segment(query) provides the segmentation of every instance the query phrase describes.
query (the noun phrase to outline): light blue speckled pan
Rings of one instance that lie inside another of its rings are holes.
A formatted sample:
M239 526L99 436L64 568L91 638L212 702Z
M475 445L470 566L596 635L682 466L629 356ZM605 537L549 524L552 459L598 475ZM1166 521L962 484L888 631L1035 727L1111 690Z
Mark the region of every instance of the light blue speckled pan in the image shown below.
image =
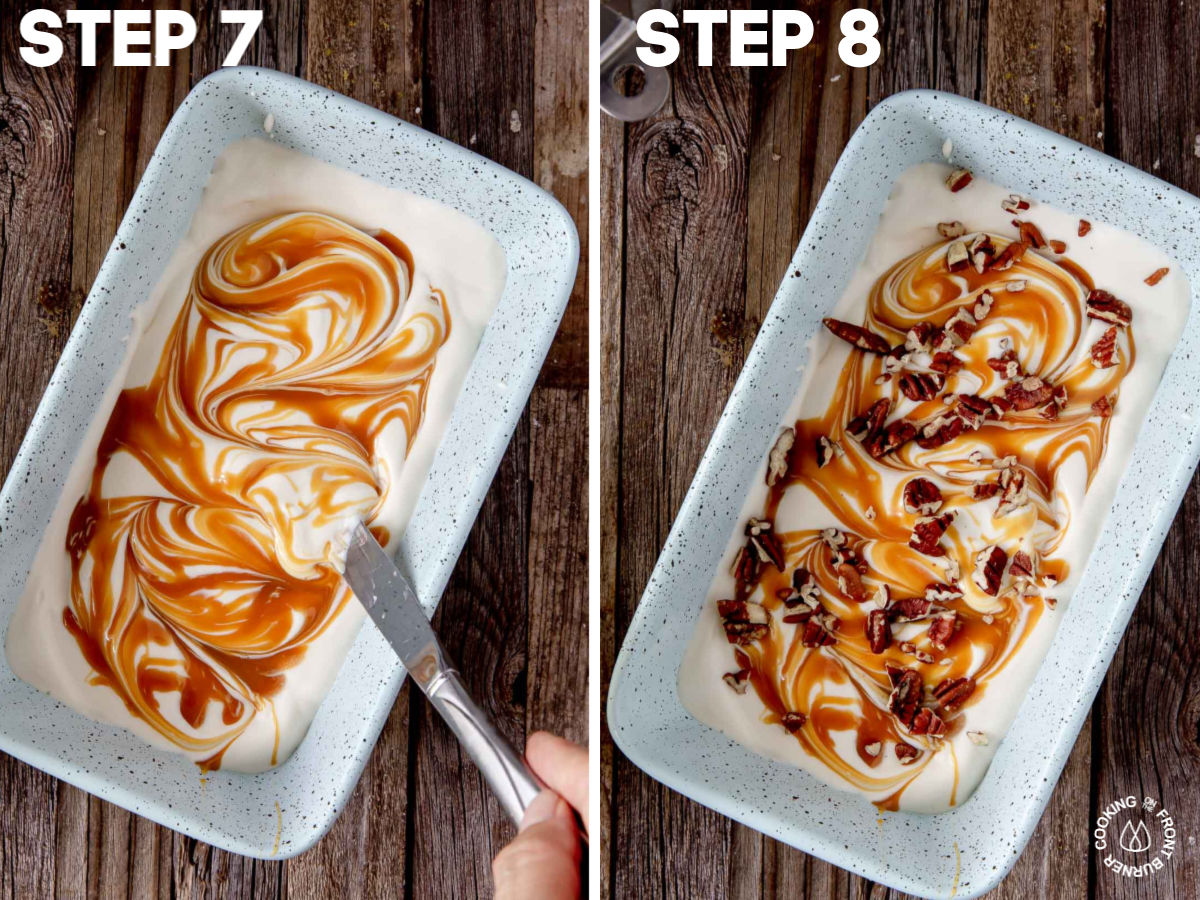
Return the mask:
M472 152L346 97L274 71L243 67L219 70L194 87L165 130L87 299L0 496L0 635L6 631L41 537L88 422L124 352L133 308L143 302L188 226L216 156L240 137L262 136L265 116L274 115L273 140L383 184L438 200L474 218L503 245L508 268L504 292L479 347L402 545L420 596L431 613L442 593L537 376L571 291L578 259L578 240L572 221L556 200L527 180ZM15 678L0 652L0 749L120 806L227 850L259 857L296 855L314 844L331 826L361 774L405 674L379 631L366 623L303 743L284 766L257 776L211 772L203 789L196 766L180 756L152 749L124 729L93 723Z
M997 885L1017 859L1044 810L1200 457L1200 262L1200 200L1123 163L1022 120L954 95L919 90L896 95L876 106L846 146L803 237L783 282L692 483L630 627L614 671L608 701L609 728L620 749L651 776L699 802L797 848L884 884L928 898L974 897ZM945 139L952 140L954 162L991 181L1089 219L1113 223L1157 245L1181 264L1191 284L1192 307L1183 334L1155 396L1102 533L1045 661L977 793L959 808L936 816L888 813L881 827L875 808L857 796L832 790L800 770L758 756L687 715L676 697L676 673L717 561L721 557L757 467L801 381L809 343L824 312L832 308L866 248L894 179L911 164L940 160Z

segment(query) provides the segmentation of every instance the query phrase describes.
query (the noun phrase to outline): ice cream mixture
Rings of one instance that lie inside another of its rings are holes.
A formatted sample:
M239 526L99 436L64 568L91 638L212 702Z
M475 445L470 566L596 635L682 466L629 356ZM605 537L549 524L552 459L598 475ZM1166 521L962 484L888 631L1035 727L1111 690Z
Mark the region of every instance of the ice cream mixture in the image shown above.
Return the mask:
M1189 294L1186 279L1163 253L1112 225L1088 222L945 166L926 163L899 177L865 258L815 340L803 384L763 462L679 670L679 692L686 709L755 752L802 767L833 786L861 792L883 808L937 813L962 802L976 789L1036 672L1086 562L1170 352L1183 329Z
M9 660L17 675L94 719L124 725L153 743L183 752L203 767L258 771L285 760L303 737L363 619L337 571L338 547L350 521L362 517L381 541L394 547L412 510L472 355L504 285L505 261L496 241L467 218L437 203L391 190L265 141L232 144L217 160L196 216L155 291L135 316L131 351L90 428L46 534L6 641Z

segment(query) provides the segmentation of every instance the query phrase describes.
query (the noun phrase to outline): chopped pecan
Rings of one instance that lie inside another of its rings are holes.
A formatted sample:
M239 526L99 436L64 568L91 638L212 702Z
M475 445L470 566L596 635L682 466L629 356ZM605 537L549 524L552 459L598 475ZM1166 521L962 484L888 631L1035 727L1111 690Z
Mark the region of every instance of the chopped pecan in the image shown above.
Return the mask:
M774 532L772 522L763 519L750 518L745 527L745 532L761 563L772 563L780 572L784 571L785 565L785 559L782 543Z
M936 604L961 600L963 597L963 591L955 585L949 584L942 582L932 582L927 585L925 591L925 598Z
M966 427L972 430L978 430L987 420L995 415L992 405L989 401L977 395L960 394L956 411Z
M895 746L895 754L902 765L911 765L924 754L922 751L911 745L904 742L898 742Z
M985 733L977 730L966 731L967 738L974 744L981 746L987 746L989 742Z
M930 364L930 368L948 375L956 372L963 367L963 361L951 351L938 351L933 353Z
M1086 302L1087 316L1120 327L1125 327L1132 323L1132 311L1129 306L1106 291L1094 288L1089 294Z
M862 327L831 318L825 318L822 323L836 336L862 350L879 354L887 354L891 349L891 345L882 337L869 331Z
M760 604L744 600L720 600L717 605L728 642L743 645L749 645L767 636L769 632L769 612Z
M867 756L873 759L878 757L882 750L882 743L879 741L872 741L863 745L863 753Z
M972 490L972 499L977 500L982 500L990 498L1000 491L1000 485L995 482L981 482L973 485Z
M924 517L914 523L912 534L909 541L909 546L921 553L930 556L944 556L946 551L940 545L941 538L948 528L953 518L953 513L944 513L940 516Z
M1034 563L1032 558L1028 552L1023 550L1015 553L1012 558L1009 569L1010 574L1015 578L1032 579L1034 575Z
M953 192L958 192L967 186L972 181L972 174L969 170L960 168L952 171L946 180L947 187Z
M924 425L916 440L918 445L924 449L933 449L948 443L962 434L966 429L966 424L960 416L940 416Z
M927 634L930 644L939 651L944 651L959 627L957 612L951 611L935 618L929 626Z
M1011 381L1024 377L1024 373L1014 350L1009 348L998 357L987 358L987 365L1003 377Z
M862 582L861 577L857 569L849 563L843 563L837 566L838 582L839 589L846 597L855 602L862 603L870 598Z
M804 713L796 711L788 711L781 714L781 725L790 733L795 733L803 727L807 720L807 716Z
M837 457L843 455L844 451L839 443L830 440L827 436L822 435L817 438L815 443L818 468L823 468L831 462Z
M1080 219L1079 221L1077 233L1079 237L1083 237L1087 235L1093 227L1090 222L1084 219Z
M750 669L741 669L735 672L727 672L722 677L725 683L738 694L745 694L749 683Z
M905 486L903 492L903 504L905 511L911 514L923 516L930 516L937 512L943 502L943 497L938 487L931 481L921 477L910 480Z
M878 459L898 449L916 436L916 427L902 418L890 424L880 433L872 437L869 437L864 446L873 457Z
M819 590L815 579L806 567L797 567L792 576L792 586L793 594L785 603L791 608L802 604L812 607L818 605Z
M966 232L966 229L962 222L955 220L956 221L938 223L937 228L939 234L942 238L947 240L963 236Z
M795 435L793 428L786 428L779 435L769 454L766 480L767 486L773 486L788 473L790 463L789 460L791 451L794 445Z
M937 330L933 323L922 321L912 326L905 335L905 349L911 352L928 352L931 348L933 338Z
M922 708L915 715L909 730L912 734L919 735L940 736L944 734L946 730L945 722L930 708Z
M865 621L865 632L871 652L877 654L883 653L891 642L891 631L887 611L880 609L870 611Z
M967 268L970 261L969 253L965 242L961 240L957 240L947 246L946 255L946 265L949 272L957 272Z
M948 678L939 683L933 690L933 696L943 710L952 711L958 708L973 694L976 685L973 678L967 677L960 677L956 678Z
M1110 326L1090 349L1092 363L1096 368L1103 369L1115 366L1119 361L1119 353L1116 343L1118 330L1116 326Z
M1029 244L1020 240L1010 242L994 259L990 268L994 271L1006 271L1022 258L1029 248Z
M1144 280L1147 285L1154 286L1158 284L1170 271L1169 267L1163 267L1156 270Z
M1025 507L1030 502L1026 486L1026 476L1024 471L1016 468L1007 468L1001 472L999 482L1002 489L1000 498L996 511L996 516L1002 517Z
M982 274L988 267L996 254L995 246L990 236L985 233L981 233L972 239L968 246L968 250L971 262L977 273Z
M840 628L841 623L839 619L821 610L818 610L806 621L802 637L802 643L805 647L814 648L831 645L837 642L833 632Z
M892 620L900 624L923 620L933 615L935 611L940 610L929 597L912 597L896 598L888 606L886 611Z
M981 590L992 596L996 596L999 592L1007 562L1007 555L1003 549L998 546L994 545L981 550L976 557L976 566L971 578Z
M939 373L928 373L906 372L900 375L897 383L900 390L905 396L914 401L927 401L933 399L941 391L945 384L945 376Z
M1052 239L1048 241L1049 247L1054 253L1060 255L1065 254L1067 247L1066 243L1060 240Z
M1101 418L1107 418L1112 415L1113 405L1107 396L1102 396L1091 404L1092 411Z
M1061 408L1066 406L1069 398L1067 388L1063 385L1059 385L1054 391L1053 396L1053 400L1056 405Z
M1035 249L1040 249L1046 246L1046 241L1041 232L1033 222L1014 220L1019 232L1021 241L1030 245Z
M920 705L924 691L923 682L920 673L913 669L903 669L896 680L892 691L889 697L889 710L906 728L910 725Z
M738 582L749 584L755 582L759 569L757 553L748 544L742 546L736 555L730 572Z
M990 290L985 289L977 296L970 309L972 315L976 323L982 322L991 312L994 302L994 297Z
M1005 288L1007 292L1013 293L1025 291L1028 286L1028 280L1023 278L1021 279L1013 279L1005 283Z
M883 432L887 416L890 411L891 404L888 399L883 398L873 403L867 411L851 420L846 427L846 432L855 439L864 442L875 437Z
M1013 410L1022 411L1043 405L1053 400L1054 387L1036 376L1028 375L1018 382L1012 382L1005 386L1004 398L1010 403Z
M1017 194L1010 194L1008 198L1002 201L1001 205L1003 210L1011 214L1015 214L1029 209L1030 205L1029 201Z

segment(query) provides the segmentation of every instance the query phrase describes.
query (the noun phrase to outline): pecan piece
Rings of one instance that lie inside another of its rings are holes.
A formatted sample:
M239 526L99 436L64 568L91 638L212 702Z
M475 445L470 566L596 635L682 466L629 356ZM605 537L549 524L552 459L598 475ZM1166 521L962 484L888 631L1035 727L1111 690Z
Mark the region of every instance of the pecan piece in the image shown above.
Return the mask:
M948 678L939 683L933 690L934 697L943 710L950 711L957 709L973 694L976 685L973 678L967 677L960 677L956 678Z
M958 192L967 186L972 181L972 174L969 170L960 168L952 171L946 180L946 184L951 192Z
M1091 348L1090 353L1093 366L1100 369L1105 369L1115 366L1119 361L1119 353L1116 343L1118 330L1116 326L1110 326Z
M1030 579L1034 578L1034 563L1032 558L1028 552L1022 550L1015 553L1012 558L1009 569L1010 574L1015 578Z
M894 599L888 606L887 613L898 625L929 618L937 608L931 598L914 596Z
M1014 350L1009 348L998 357L987 358L987 365L1007 380L1011 381L1024 378L1024 373Z
M905 511L911 514L922 516L931 516L942 506L943 498L939 488L931 481L921 477L917 477L907 482L903 491L903 504Z
M963 236L966 232L966 228L961 221L953 220L955 221L938 223L937 228L938 233L942 238L947 240Z
M1004 398L1010 403L1013 410L1022 411L1043 405L1053 400L1054 388L1037 376L1028 375L1018 382L1012 382L1005 387Z
M1112 415L1113 405L1107 396L1102 396L1091 404L1092 411L1101 418L1107 418Z
M1026 476L1024 471L1012 467L1002 470L999 480L1001 488L1001 495L996 511L996 516L1002 517L1025 507L1029 502L1028 494L1026 486Z
M922 708L916 714L909 729L912 734L919 735L939 736L944 735L946 728L945 722L932 710L928 708Z
M779 435L769 454L766 480L767 486L773 486L788 473L790 463L790 454L794 445L795 435L793 428L786 428Z
M1003 549L993 544L979 552L976 557L976 566L971 578L981 590L992 596L997 596L1002 581L1007 562L1007 555Z
M1152 286L1156 286L1170 271L1169 267L1163 267L1156 270L1144 280L1145 284Z
M930 364L930 368L948 375L958 371L963 365L963 361L951 351L938 351L933 353Z
M831 318L825 318L822 323L836 336L862 350L879 354L887 354L891 349L891 345L882 337L869 331L862 327Z
M812 607L817 607L819 590L815 579L806 567L797 567L792 576L792 594L784 603L790 608L803 604Z
M984 424L986 420L994 415L992 404L987 400L977 395L959 394L959 401L956 411L966 427L972 430L977 430Z
M1021 242L1028 244L1035 249L1040 249L1046 246L1046 241L1041 232L1032 222L1016 220L1013 220L1019 231Z
M807 717L804 713L796 711L790 711L782 713L780 723L788 732L793 734L800 730L807 721Z
M1051 251L1059 255L1065 254L1067 247L1066 243L1060 240L1054 239L1050 239L1048 242Z
M877 459L893 452L915 437L917 432L915 426L903 419L899 419L889 425L880 433L868 439L864 446L873 457Z
M846 432L855 439L864 442L882 433L891 404L888 399L884 398L877 401L865 412L851 420L846 427Z
M717 605L728 642L745 646L766 637L769 632L769 612L760 604L744 600L720 600Z
M910 352L928 352L931 348L933 338L937 331L936 327L931 322L921 321L912 326L906 333L904 347Z
M911 400L920 402L933 399L941 391L945 384L945 376L939 373L927 373L905 372L898 378L898 386L901 392Z
M924 691L923 681L920 674L915 669L903 669L896 680L892 691L889 697L889 710L906 728L910 725L920 705Z
M968 249L966 243L961 240L952 242L947 248L946 253L946 265L949 272L957 272L966 269L969 264L970 260Z
M968 251L971 262L977 273L982 274L988 267L996 254L995 246L990 236L985 233L981 233L972 239L968 247Z
M1084 237L1091 231L1092 227L1091 223L1084 219L1080 219L1079 221L1077 233L1079 237Z
M930 556L945 556L945 551L940 544L941 538L949 527L953 518L953 513L944 513L939 516L923 517L914 524L912 534L909 541L909 546L921 553Z
M1106 291L1094 288L1089 294L1086 303L1087 316L1120 327L1125 327L1131 324L1132 318L1132 311L1129 306Z
M742 546L735 557L731 570L731 573L737 582L750 584L754 582L758 576L759 564L756 552L748 544Z
M749 542L756 553L761 563L772 563L781 573L785 568L785 559L782 543L774 532L772 522L763 519L750 518L745 527L745 535L749 538Z
M960 600L963 598L963 591L955 585L939 582L934 582L927 585L925 591L925 598L934 603L942 603Z
M818 608L805 623L802 639L802 643L805 647L814 648L835 644L836 639L833 633L840 628L841 620L829 613L822 608Z
M880 609L870 611L865 621L865 632L871 652L877 654L883 653L891 642L891 631L887 611Z
M958 615L954 610L935 618L929 626L927 634L930 643L936 650L945 651L947 645L953 638L959 627Z
M1010 194L1009 197L1001 202L1002 209L1009 213L1014 214L1030 209L1030 202L1018 194Z
M940 416L925 425L917 439L917 445L924 449L934 449L948 443L962 434L966 429L965 421L959 416Z
M815 443L818 468L824 468L837 457L843 455L844 451L838 442L832 441L826 436L822 435L817 438Z
M895 746L895 754L902 765L910 765L923 755L922 751L913 746L903 742L898 742Z
M863 584L859 573L855 566L849 563L842 563L836 567L838 578L838 584L840 592L855 603L864 603L869 597Z
M995 482L981 482L973 485L972 490L972 499L977 500L984 500L996 495L1000 490L1000 485Z
M1006 271L1022 258L1029 248L1029 244L1019 240L1010 242L994 259L990 268L994 271Z
M735 672L727 672L722 677L723 681L738 694L745 695L749 682L750 669L746 669L741 669Z

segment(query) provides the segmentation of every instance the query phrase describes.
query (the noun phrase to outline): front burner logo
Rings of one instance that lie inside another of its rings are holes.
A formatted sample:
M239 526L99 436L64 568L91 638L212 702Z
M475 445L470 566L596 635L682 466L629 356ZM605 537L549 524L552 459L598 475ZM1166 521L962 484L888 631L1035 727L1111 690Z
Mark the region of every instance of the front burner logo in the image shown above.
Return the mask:
M1174 856L1177 845L1177 834L1174 821L1168 810L1160 805L1154 798L1146 797L1139 802L1133 795L1110 802L1097 817L1093 834L1095 848L1103 853L1104 866L1125 877L1143 878L1163 870L1167 862ZM1116 835L1115 843L1109 836ZM1114 850L1121 851L1114 856Z

